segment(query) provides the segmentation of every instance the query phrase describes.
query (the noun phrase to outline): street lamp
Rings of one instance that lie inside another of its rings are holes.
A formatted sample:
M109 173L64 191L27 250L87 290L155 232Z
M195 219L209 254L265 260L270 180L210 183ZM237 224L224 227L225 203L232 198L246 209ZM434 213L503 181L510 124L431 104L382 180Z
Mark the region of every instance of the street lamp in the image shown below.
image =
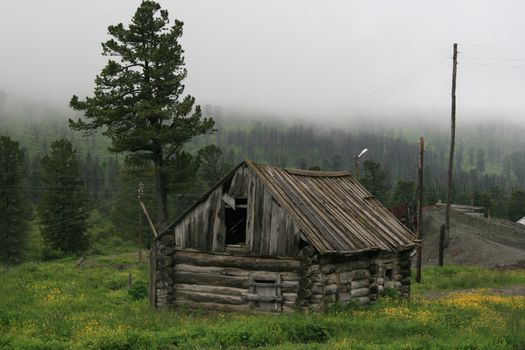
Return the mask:
M356 179L359 180L359 160L368 150L369 149L365 148L359 154L354 156L355 176Z

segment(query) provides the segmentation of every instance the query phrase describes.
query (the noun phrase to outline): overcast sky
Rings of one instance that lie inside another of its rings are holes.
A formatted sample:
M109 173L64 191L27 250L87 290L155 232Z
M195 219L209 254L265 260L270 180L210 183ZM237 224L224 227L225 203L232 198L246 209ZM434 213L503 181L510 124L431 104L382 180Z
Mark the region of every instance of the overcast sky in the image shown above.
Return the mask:
M453 42L459 43L458 90L458 112L495 113L516 118L525 113L525 1L387 1L221 0L166 0L159 3L169 10L170 18L177 18L185 23L182 41L188 70L186 90L197 98L198 102L221 105L226 109L238 106L256 110L279 111L291 115L316 116L336 122L355 114L385 111L392 114L417 113L425 115L437 107L446 110L450 103L451 60ZM82 96L92 93L94 76L100 72L107 59L101 55L101 42L107 40L107 25L129 21L140 1L122 0L0 0L0 89L65 105L73 93Z

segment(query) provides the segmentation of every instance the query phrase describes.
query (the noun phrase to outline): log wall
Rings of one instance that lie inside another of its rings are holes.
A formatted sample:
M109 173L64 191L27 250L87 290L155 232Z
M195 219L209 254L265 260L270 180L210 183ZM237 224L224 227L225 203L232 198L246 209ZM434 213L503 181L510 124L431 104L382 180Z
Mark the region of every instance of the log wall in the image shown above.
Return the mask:
M396 290L401 296L408 297L410 293L410 256L409 251L401 253L393 253L385 252L361 254L349 257L339 256L319 256L309 247L304 247L301 252L304 257L306 266L301 283L301 290L299 296L301 307L314 310L318 310L336 302L344 303L349 302L356 302L363 305L375 300L381 292L388 288ZM391 270L391 278L386 278L385 273L387 269Z
M408 297L410 294L410 283L411 267L410 250L398 253L397 253L398 254L385 252L379 253L372 262L371 267L372 283L371 287L372 287L373 294L381 293L386 289L393 289L400 293L401 296ZM388 279L385 275L386 269L392 269L392 278Z
M157 248L171 254L165 257L163 264L158 258L157 285L157 307L183 307L238 311L258 310L258 302L275 305L275 311L291 311L295 308L303 267L300 260L290 259L266 258L247 256L235 256L227 254L207 253L186 249L167 249L163 247ZM265 279L272 278L279 282L275 284L279 292L275 297L258 295L251 293L253 281L261 278Z
M183 307L238 311L258 310L291 311L295 309L310 310L320 310L336 302L356 302L364 305L376 299L383 290L390 288L397 290L402 296L408 297L410 292L410 252L392 253L387 252L362 254L350 257L338 256L320 256L309 246L302 247L297 258L276 258L234 255L227 253L202 252L192 249L176 248L173 236L164 236L156 243L155 303L155 307ZM272 295L254 293L254 282L261 280L275 279L278 292ZM390 278L385 278L386 269L391 269ZM257 304L262 302L266 307Z

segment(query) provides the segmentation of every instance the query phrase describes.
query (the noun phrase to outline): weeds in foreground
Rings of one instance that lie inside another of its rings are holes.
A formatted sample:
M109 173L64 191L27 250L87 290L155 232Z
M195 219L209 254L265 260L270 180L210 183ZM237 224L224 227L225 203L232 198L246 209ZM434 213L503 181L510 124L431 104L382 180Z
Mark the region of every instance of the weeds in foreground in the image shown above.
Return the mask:
M433 299L420 297L417 293L448 285L444 282L449 279L454 286L460 277L468 279L473 271L472 281L462 283L461 288L482 287L479 276L485 275L485 281L502 284L525 279L525 271L503 272L504 276L495 279L492 271L449 266L445 271L424 270L425 284L418 286L411 301L387 295L366 308L353 304L332 306L323 313L268 315L227 314L201 311L179 310L175 312L153 312L149 310L144 290L147 273L146 266L134 263L135 255L90 258L81 267L75 268L75 260L69 259L44 263L29 263L13 268L0 268L0 349L227 349L250 348L273 349L521 349L525 344L525 297L489 295L483 288L468 293L460 292ZM130 271L134 281L129 289L127 282ZM496 286L487 282L486 287Z

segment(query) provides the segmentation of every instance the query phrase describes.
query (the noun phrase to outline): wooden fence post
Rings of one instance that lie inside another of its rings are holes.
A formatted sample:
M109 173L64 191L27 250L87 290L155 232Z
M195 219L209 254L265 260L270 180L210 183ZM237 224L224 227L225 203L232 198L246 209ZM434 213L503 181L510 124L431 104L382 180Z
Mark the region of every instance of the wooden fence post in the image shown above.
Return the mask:
M155 310L156 306L156 285L157 263L156 254L157 248L157 244L154 238L152 246L150 250L150 264L149 269L150 267L149 282L149 294L150 308Z

